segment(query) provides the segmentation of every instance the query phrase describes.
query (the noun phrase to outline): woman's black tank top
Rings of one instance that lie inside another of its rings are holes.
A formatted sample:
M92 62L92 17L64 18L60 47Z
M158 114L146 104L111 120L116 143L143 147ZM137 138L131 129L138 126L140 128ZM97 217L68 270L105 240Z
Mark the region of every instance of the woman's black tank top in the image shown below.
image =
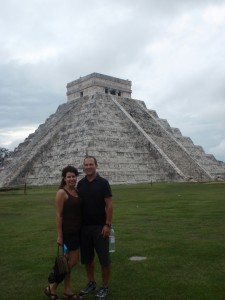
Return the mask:
M63 190L68 194L68 198L64 203L62 221L62 227L63 233L76 233L80 230L81 224L81 201L80 197L76 197L72 195L65 189Z

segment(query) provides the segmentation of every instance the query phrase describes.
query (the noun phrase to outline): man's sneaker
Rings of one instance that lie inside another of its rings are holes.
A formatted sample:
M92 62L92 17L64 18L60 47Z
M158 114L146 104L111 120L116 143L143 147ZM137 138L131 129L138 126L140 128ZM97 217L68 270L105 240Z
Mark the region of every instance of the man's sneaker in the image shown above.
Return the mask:
M79 295L81 296L86 295L91 292L95 290L96 288L96 282L91 282L93 281L89 282L85 288L80 291Z
M97 299L104 299L109 293L109 289L104 287L102 287L95 296L94 298Z

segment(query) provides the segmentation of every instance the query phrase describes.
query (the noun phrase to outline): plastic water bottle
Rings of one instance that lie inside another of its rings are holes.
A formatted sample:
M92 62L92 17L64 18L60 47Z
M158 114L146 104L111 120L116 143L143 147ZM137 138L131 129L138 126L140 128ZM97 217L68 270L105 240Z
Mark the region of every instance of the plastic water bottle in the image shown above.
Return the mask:
M113 228L111 228L109 238L109 252L113 253L114 251L115 253L115 233Z

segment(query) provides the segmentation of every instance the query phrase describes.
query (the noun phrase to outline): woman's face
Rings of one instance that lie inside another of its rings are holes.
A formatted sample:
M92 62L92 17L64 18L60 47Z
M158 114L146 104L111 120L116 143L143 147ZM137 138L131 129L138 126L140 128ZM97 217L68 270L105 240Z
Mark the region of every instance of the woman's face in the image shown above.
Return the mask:
M66 175L65 179L64 177L65 183L66 185L72 187L70 186L74 187L76 183L77 179L77 177L74 173L70 172L67 172Z

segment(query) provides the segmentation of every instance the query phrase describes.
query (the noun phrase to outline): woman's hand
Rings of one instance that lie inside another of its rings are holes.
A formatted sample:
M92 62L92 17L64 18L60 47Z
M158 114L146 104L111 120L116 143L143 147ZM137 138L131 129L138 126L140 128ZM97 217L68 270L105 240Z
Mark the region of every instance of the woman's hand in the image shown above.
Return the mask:
M57 239L57 244L61 246L63 245L63 240L62 236L58 236Z

